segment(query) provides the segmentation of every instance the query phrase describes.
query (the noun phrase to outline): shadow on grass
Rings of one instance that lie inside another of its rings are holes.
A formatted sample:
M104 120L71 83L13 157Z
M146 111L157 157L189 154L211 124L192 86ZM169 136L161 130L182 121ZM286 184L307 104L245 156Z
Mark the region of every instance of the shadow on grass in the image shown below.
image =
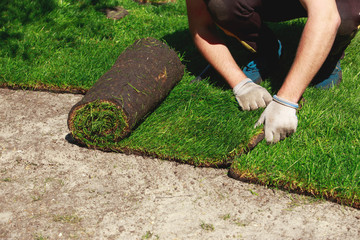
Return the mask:
M30 0L2 0L0 4L0 26L8 22L12 22L16 21L22 24L27 24L37 20L41 18L49 13L56 8L56 0L34 0L36 1Z
M0 5L0 25L2 28L0 31L0 48L8 48L9 56L11 57L15 57L20 47L17 42L24 39L24 34L17 32L13 30L13 25L25 25L30 24L42 18L48 14L56 8L56 4L55 0L1 0Z
M14 32L13 27L15 25L30 25L37 21L52 21L51 19L47 19L47 15L57 8L59 4L57 0L0 0L0 26L3 28L0 31L0 46L4 46L4 47L8 45L11 40L22 40L24 37L24 33ZM108 1L96 0L84 0L82 1L73 1L72 5L73 4L77 6L81 10L89 7L93 7L98 10L99 10L107 6L113 7L113 5L109 4ZM13 43L8 46L10 49L10 56L15 57L19 46L18 44L13 44Z

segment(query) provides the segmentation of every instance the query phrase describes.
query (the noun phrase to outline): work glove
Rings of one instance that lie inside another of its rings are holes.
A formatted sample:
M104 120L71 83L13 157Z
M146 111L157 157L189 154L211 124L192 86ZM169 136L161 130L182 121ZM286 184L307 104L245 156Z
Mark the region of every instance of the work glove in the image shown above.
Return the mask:
M264 108L271 102L272 98L268 91L264 88L254 83L251 79L248 78L242 81L233 88L233 92L239 104L242 109L247 111L251 110L255 110L259 108Z
M264 111L255 125L257 127L264 123L265 137L267 143L275 143L282 140L296 131L298 120L296 115L296 111L298 107L298 104L290 102L274 95L273 100L267 107Z

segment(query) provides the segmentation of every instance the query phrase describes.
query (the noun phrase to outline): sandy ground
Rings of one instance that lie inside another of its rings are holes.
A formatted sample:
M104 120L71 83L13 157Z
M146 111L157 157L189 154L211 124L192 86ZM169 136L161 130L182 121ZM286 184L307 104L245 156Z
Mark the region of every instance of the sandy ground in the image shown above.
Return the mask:
M23 91L0 89L0 239L343 239L360 239L360 211L328 202L238 181L227 176L228 169L197 168L172 162L138 156L102 152L86 149L70 143L67 139L68 131L66 124L67 115L70 109L82 96L78 95Z

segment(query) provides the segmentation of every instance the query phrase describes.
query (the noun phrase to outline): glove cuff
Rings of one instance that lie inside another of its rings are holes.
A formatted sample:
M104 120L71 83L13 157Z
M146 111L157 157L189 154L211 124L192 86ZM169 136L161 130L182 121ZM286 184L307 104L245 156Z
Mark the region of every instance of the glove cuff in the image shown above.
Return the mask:
M235 95L237 91L238 92L244 85L248 83L253 82L250 78L247 78L243 80L239 83L233 88L233 92Z
M274 95L273 98L274 101L283 105L291 108L298 109L299 107L300 106L296 103L291 102L279 97L276 95Z

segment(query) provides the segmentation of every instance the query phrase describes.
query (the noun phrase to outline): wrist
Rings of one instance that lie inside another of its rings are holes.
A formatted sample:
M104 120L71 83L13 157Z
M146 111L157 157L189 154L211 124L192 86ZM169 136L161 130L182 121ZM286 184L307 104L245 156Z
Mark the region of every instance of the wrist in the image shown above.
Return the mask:
M218 70L217 70L223 77L230 86L232 88L233 88L245 79L248 77L242 72L240 68L236 65L235 68L227 67L223 67L222 67L220 71ZM225 72L220 72L221 70L223 71L224 68L227 70ZM237 68L239 69L236 69Z
M250 78L246 78L244 79L237 84L233 89L234 94L236 92L240 89L245 85L248 83L253 82Z
M297 103L289 101L283 98L279 97L276 95L273 96L273 101L274 101L285 106L295 109L298 109L299 107L299 105Z

